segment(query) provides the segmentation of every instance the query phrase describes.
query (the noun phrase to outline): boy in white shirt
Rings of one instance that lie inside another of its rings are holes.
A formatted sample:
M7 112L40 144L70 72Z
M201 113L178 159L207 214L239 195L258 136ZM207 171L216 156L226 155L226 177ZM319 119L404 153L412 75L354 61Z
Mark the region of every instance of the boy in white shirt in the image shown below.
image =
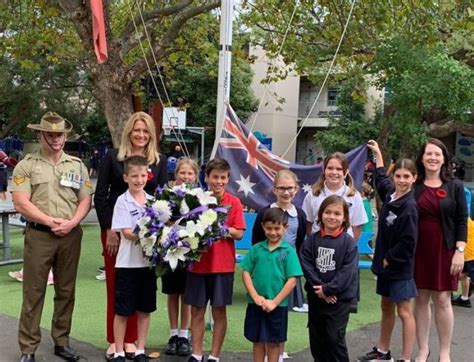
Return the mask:
M114 209L112 221L112 230L120 233L120 244L116 260L115 311L114 324L115 348L114 361L125 362L125 355L123 347L127 318L137 312L138 317L138 330L137 349L135 353L134 361L147 362L148 358L145 353L145 345L150 323L150 313L156 311L156 282L155 269L150 267L142 252L140 244L136 243L137 237L133 232L138 221L145 211L144 206L147 199L152 197L144 192L144 188L147 182L148 172L148 164L147 159L141 156L130 156L124 162L124 179L128 186L128 190L118 197Z

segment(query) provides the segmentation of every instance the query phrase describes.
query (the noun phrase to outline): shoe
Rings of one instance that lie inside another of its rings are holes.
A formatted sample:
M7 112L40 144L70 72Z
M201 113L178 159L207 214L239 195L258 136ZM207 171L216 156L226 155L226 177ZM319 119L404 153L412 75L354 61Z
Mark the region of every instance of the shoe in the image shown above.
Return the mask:
M118 362L126 362L126 360L124 356L120 356L113 358L113 360L111 361Z
M392 356L391 358L391 353L389 350L388 352L384 354L379 352L377 348L378 347L373 347L372 351L369 352L364 355L357 358L357 361L383 361L387 360L389 361L393 361Z
M105 272L105 266L102 266L98 268L97 271L100 273Z
M188 339L184 337L179 337L177 341L177 347L176 354L179 356L187 356L191 354L192 350L190 343Z
M68 345L66 346L54 346L54 354L59 357L67 361L77 361L81 358L80 357L76 351Z
M281 355L281 357L283 360L288 359L294 358L288 354L288 353L284 351Z
M135 355L133 361L136 362L149 362L149 359L146 354L138 354L140 355Z
M178 344L178 339L179 339L178 335L174 335L170 337L167 345L165 350L165 354L170 355L175 355L177 354Z
M18 271L12 271L8 272L8 274L11 278L15 279L20 282L24 281L23 280L23 274L22 270Z
M33 354L22 354L20 358L20 362L35 362L35 355Z
M135 356L135 352L126 352L125 350L125 356L126 360L134 360Z
M95 278L98 280L102 281L106 279L106 275L105 272L101 272L103 273L98 274Z
M305 302L302 307L293 307L293 309L292 310L296 312L303 313L308 313L308 306Z
M216 362L217 360L213 358L209 358L208 357L207 362Z
M471 308L472 306L470 299L465 300L461 299L461 296L459 296L456 298L451 300L451 304L455 306L465 307L467 308Z
M54 285L54 277L52 272L50 271L48 275L47 285Z
M107 353L106 351L105 356L105 360L108 361L113 361L114 357L114 353Z
M201 361L197 360L194 356L191 355L188 359L187 362L199 362L204 361L204 356L202 356L202 360Z

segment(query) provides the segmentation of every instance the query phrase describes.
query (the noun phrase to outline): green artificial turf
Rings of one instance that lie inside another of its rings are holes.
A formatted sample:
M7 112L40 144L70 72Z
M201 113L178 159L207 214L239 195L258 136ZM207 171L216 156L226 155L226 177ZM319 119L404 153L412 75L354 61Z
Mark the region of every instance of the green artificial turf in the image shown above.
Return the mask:
M99 225L85 225L76 293L76 303L71 336L79 340L90 343L102 348L106 348L105 333L105 311L106 303L105 282L96 280L97 268L103 265L99 235ZM228 308L228 329L225 341L224 350L229 351L251 351L251 344L243 336L243 327L246 305L245 291L241 279L241 270L237 268L234 286L234 304ZM375 281L370 271L361 271L361 297L358 313L350 316L349 330L354 330L366 325L380 320L379 298L375 293ZM21 306L21 283L8 277L8 271L19 270L21 265L0 266L0 313L18 318ZM158 311L152 314L152 322L147 345L152 348L162 348L166 343L169 336L168 321L166 309L166 298L158 292ZM295 352L308 348L309 344L306 326L307 314L290 312L289 317L287 352ZM47 289L47 294L41 324L42 328L50 329L52 314L54 288L50 285ZM22 231L11 227L12 258L21 258L23 241ZM210 344L210 333L206 333L207 349ZM160 280L157 289L161 290ZM16 330L10 332L17 334Z

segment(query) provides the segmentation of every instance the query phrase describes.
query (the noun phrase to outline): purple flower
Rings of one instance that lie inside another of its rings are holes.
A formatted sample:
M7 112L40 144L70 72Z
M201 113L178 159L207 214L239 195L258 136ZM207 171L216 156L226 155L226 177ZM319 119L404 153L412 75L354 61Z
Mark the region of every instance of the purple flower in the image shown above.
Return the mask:
M175 191L176 196L180 198L183 198L186 194L187 193L186 190L182 189L179 189Z

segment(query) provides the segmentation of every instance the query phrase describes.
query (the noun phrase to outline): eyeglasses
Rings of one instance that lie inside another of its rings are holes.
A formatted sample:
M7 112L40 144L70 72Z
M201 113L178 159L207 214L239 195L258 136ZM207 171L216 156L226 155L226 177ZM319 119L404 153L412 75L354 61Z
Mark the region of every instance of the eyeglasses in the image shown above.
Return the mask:
M287 192L292 193L295 191L296 191L296 187L275 187L275 188L278 192L283 194L283 193Z

